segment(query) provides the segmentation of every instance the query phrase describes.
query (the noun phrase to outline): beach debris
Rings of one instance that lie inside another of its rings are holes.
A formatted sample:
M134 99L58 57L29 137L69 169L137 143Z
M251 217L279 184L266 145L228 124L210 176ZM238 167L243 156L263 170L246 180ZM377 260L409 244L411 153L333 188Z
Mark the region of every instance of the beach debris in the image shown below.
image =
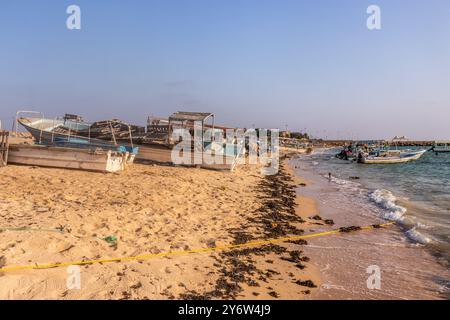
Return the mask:
M286 242L299 245L306 245L309 243L305 240L303 239L299 239L297 240L291 240Z
M132 294L126 291L123 291L122 294L122 298L118 299L121 300L130 300L132 296Z
M352 180L360 180L360 177L356 176L350 176L349 179Z
M6 264L7 261L5 256L0 256L0 268L2 268L7 265ZM0 270L0 276L3 276L4 272L3 274Z
M297 263L296 265L295 263L295 267L301 270L305 269L307 267L305 265L301 263Z
M110 236L108 236L104 238L101 239L105 241L112 247L117 247L117 241L118 241L116 236L112 235Z
M63 253L68 251L75 247L74 245L69 245L68 247L60 251L59 252L59 253Z
M361 227L357 226L351 226L347 227L343 227L339 228L339 232L346 233L352 232L355 231L361 230Z
M208 239L206 242L207 247L210 248L216 247L216 243L214 239Z
M132 288L130 289L136 290L142 287L142 283L140 282L137 283L129 287Z
M38 228L31 228L23 226L22 227L10 228L8 228L0 227L0 233L3 232L7 231L16 232L49 232L64 233L64 232L57 228L56 229Z
M325 224L330 225L334 225L334 221L331 219L325 219L324 222Z
M232 244L242 244L261 239L274 239L294 235L301 235L305 231L297 227L298 224L305 222L296 212L296 186L293 177L281 165L277 175L265 176L258 185L261 195L262 202L260 206L254 213L245 216L246 220L240 227L228 230L233 238ZM218 279L212 289L206 292L198 292L194 290L187 290L178 297L182 299L193 299L197 300L212 299L236 299L243 290L241 283L251 287L259 287L261 282L269 284L270 278L278 272L270 269L260 269L253 259L254 256L264 257L270 254L272 258L263 260L267 263L275 263L272 257L274 255L295 265L300 269L306 268L301 262L307 262L309 258L301 255L302 251L295 250L291 251L284 246L273 244L235 249L228 251L223 251L212 257L218 262L213 264L218 270ZM280 294L268 288L270 297L278 298ZM297 240L292 242L302 246L307 242L303 240ZM290 257L281 257L288 253Z
M306 183L300 183L299 186L304 187L308 186L307 185Z
M318 221L321 220L323 219L318 215L314 215L316 216L312 216L308 219L316 220Z
M289 253L290 257L281 257L282 260L288 261L297 264L295 263L303 262L307 262L309 261L309 257L303 256L303 257L301 256L302 252L303 251L295 250L290 252Z
M311 288L317 288L317 287L312 280L306 280L304 281L298 280L294 282L297 283L295 284L302 286L308 287Z

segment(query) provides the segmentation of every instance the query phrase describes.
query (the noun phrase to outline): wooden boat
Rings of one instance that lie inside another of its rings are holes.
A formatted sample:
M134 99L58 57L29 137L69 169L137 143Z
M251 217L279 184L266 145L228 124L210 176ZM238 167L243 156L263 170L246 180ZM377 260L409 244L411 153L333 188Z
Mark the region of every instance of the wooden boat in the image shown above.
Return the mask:
M9 149L8 162L15 164L38 166L59 168L76 169L103 172L115 172L123 170L127 155L109 150L92 150L76 148L55 147L38 145L18 144L10 145Z
M404 163L420 159L420 157L428 150L382 150L374 152L368 154L360 153L358 157L358 162L366 164L393 164Z
M37 143L50 146L74 148L84 148L88 149L99 148L106 150L123 151L124 147L130 155L129 159L157 163L177 165L173 160L173 151L177 143L171 139L173 130L177 128L192 130L196 121L200 122L203 129L221 130L214 127L214 122L209 126L204 123L206 119L214 118L213 113L189 112L176 112L169 117L167 124L159 124L158 131L158 139L154 139L152 135L137 139L144 141L138 148L132 142L132 138L130 130L130 143L117 143L114 133L107 136L102 128L102 134L94 138L85 136L85 132L90 132L91 125L80 121L78 117L73 117L61 119L46 119L39 113L40 117L27 118L18 116L27 111L19 111L16 116L16 128L18 123L29 131ZM192 149L191 161L187 161L180 165L222 170L233 170L238 163L238 160L242 155L244 149L242 145L232 144L227 144L222 148L217 148L217 143L203 141L203 147L201 151L201 164L194 163L194 153ZM208 159L213 154L216 161L209 163L204 159ZM215 150L207 150L214 144Z
M231 144L219 145L214 142L209 144L202 150L197 153L202 162L196 164L194 160L195 154L193 150L189 150L190 154L186 159L188 161L181 163L174 163L173 153L180 157L184 156L182 152L178 152L172 148L164 145L152 144L141 146L139 146L139 152L136 157L136 161L146 161L164 164L187 166L196 166L207 169L222 170L234 170L239 161L244 155L244 149L243 144Z
M33 137L37 144L50 146L72 148L88 149L93 150L99 149L115 151L122 153L128 153L127 164L132 164L140 149L134 146L131 139L129 143L118 144L112 133L113 139L109 141L77 134L80 132L89 130L90 124L74 120L62 119L54 119L17 117L22 113L29 113L29 111L18 111L16 118L16 129L18 124L24 127ZM69 128L76 128L72 130Z
M214 126L214 114L205 112L180 112L173 113L167 120L158 119L148 120L147 132L142 144L139 145L140 148L139 153L136 157L137 160L146 161L176 165L201 167L202 168L221 170L233 170L238 163L244 152L243 143L237 144L212 142L202 141L202 148L195 153L193 149L188 150L189 154L183 163L176 162L174 157L182 157L181 152L177 152L177 142L171 140L174 129L181 128L192 131L196 122L200 124L202 132L207 129L213 130L224 130L233 128L220 127ZM213 119L212 124L208 124L204 121L208 119ZM194 162L196 155L200 161Z

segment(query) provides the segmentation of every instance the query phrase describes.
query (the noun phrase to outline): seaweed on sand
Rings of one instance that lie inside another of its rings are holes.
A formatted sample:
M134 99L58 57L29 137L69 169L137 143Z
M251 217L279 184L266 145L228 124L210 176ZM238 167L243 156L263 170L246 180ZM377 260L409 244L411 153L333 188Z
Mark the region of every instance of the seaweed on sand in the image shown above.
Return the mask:
M254 213L247 216L239 228L233 228L229 230L233 239L232 244L242 244L257 240L274 239L291 235L301 235L304 231L296 226L306 221L296 214L296 185L291 177L281 165L277 175L267 176L261 180L256 191L262 201L261 205ZM290 251L285 247L274 244L268 244L262 246L241 248L220 252L212 257L217 261L214 265L219 268L219 277L214 287L211 291L201 293L189 290L180 295L180 299L192 299L196 300L213 299L235 299L243 292L242 283L252 287L259 286L258 281L267 282L270 276L277 273L273 270L261 270L256 266L252 257L258 256L264 257L271 253L280 256L287 254L290 256L279 258L292 263L301 270L305 267L302 263L310 259L301 255L301 251L296 250ZM289 242L298 245L303 245L307 243L304 239ZM275 298L279 297L278 293L272 291L267 294Z

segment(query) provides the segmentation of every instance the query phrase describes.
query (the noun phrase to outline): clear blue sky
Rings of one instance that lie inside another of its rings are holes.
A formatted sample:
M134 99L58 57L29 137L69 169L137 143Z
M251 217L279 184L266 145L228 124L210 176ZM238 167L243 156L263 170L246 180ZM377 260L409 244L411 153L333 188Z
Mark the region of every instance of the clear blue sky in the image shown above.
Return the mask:
M165 116L177 110L211 111L216 113L218 122L227 125L284 128L286 124L292 130L306 129L314 134L328 137L391 138L395 135L406 135L412 138L450 139L450 0L370 0L159 0L124 1L112 0L0 0L0 119L9 126L16 109L42 110L48 118L74 112L94 120L116 117L144 125L147 115ZM71 4L80 5L82 12L82 28L79 32L66 30L66 7ZM380 5L382 15L382 31L369 31L366 27L366 9L371 4Z

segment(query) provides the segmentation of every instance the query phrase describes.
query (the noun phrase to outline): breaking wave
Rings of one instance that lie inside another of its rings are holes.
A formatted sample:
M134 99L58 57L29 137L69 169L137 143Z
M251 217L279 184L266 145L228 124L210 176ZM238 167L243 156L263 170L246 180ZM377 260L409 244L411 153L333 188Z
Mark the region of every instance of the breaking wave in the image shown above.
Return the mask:
M416 227L413 228L406 232L406 235L412 240L421 244L427 244L433 241L432 240L432 239L422 234L416 230Z
M386 210L384 214L383 213L383 218L393 221L400 222L404 221L404 214L406 213L407 209L401 206L396 203L397 199L393 194L393 193L387 190L383 189L379 189L372 192L368 197L379 206Z
M409 224L405 222L405 214L407 211L407 209L397 204L397 199L392 192L384 189L379 189L372 192L369 196L369 198L384 210L383 218L392 221L399 222L406 226ZM419 222L415 226L407 231L406 232L407 237L413 241L422 244L427 244L433 241L432 239L424 235L417 230L418 227L427 227Z

